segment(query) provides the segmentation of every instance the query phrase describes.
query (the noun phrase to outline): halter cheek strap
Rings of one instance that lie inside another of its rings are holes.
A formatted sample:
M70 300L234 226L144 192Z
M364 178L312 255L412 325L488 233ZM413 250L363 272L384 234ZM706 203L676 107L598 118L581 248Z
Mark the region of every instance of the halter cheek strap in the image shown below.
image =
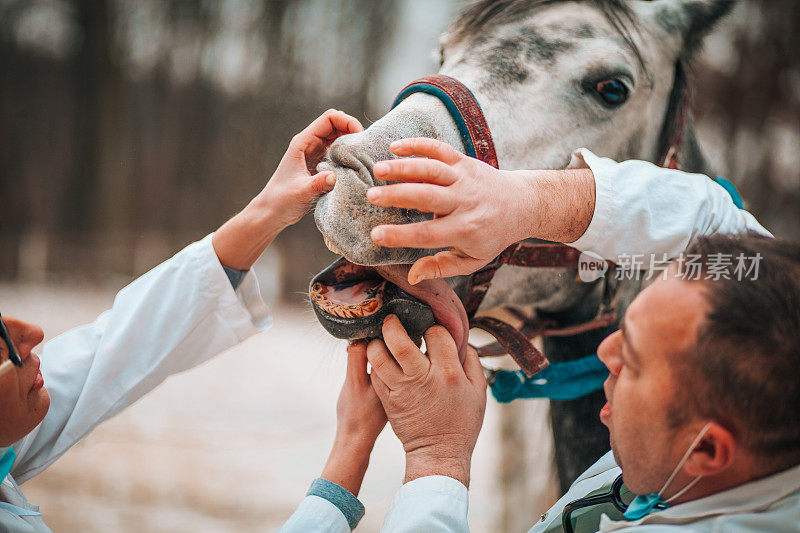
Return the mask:
M458 128L467 155L477 159L494 167L499 168L497 156L491 133L480 106L472 92L465 85L454 78L439 74L434 74L417 79L402 89L393 103L392 109L412 94L422 92L438 98L445 106Z

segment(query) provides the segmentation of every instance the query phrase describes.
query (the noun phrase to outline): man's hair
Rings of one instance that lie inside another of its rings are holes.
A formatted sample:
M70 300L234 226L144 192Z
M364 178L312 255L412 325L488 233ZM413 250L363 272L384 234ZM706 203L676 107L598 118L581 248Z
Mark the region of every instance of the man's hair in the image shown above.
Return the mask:
M699 239L687 251L679 265L687 275L686 259L699 259L703 274L696 283L702 283L710 308L704 321L699 327L696 345L675 369L677 382L686 384L687 390L678 393L687 400L678 402L689 409L685 414L716 420L733 433L739 444L755 456L766 474L782 470L800 463L800 244L748 234L739 236L719 235ZM728 272L730 279L718 278L713 263L732 262ZM744 259L748 266L758 265L757 272L733 273L738 259Z

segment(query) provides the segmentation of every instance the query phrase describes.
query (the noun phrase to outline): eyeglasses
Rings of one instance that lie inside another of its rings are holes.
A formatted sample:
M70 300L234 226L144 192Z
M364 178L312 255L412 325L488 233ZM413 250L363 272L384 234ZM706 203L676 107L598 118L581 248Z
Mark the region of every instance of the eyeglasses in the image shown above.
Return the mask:
M23 367L23 361L19 356L15 348L5 323L2 319L2 315L0 315L0 337L5 343L8 349L8 360L4 361L0 364L0 377L12 369L14 365L19 367Z
M624 487L622 475L619 475L614 481L610 489L604 492L597 494L591 494L583 498L573 501L565 506L562 513L562 528L565 533L574 533L576 526L576 522L580 519L590 518L583 515L587 513L592 515L592 520L596 520L599 525L599 515L603 513L608 514L615 510L623 514L632 500L634 495ZM576 513L578 511L590 507L595 507L594 512ZM613 507L606 505L611 503ZM591 530L595 532L596 528ZM572 516L575 514L579 516Z

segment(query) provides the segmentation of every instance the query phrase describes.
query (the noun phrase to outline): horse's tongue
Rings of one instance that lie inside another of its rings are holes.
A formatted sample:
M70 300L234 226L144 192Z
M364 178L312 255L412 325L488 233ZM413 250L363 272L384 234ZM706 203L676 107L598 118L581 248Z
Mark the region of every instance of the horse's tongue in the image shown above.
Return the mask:
M377 267L377 271L385 278L413 296L424 302L430 306L437 322L446 328L453 337L458 347L460 359L463 363L465 357L469 332L467 315L462 303L448 283L441 279L425 280L415 285L411 285L407 278L410 265L390 265Z

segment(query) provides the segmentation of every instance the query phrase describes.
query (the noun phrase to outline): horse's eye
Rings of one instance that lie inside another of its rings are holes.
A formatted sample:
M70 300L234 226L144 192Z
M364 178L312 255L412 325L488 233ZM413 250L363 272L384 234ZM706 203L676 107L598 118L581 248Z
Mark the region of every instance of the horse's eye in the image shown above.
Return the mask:
M603 101L608 105L614 107L622 105L627 99L629 95L629 89L621 80L614 78L612 79L604 80L596 83L594 89Z

